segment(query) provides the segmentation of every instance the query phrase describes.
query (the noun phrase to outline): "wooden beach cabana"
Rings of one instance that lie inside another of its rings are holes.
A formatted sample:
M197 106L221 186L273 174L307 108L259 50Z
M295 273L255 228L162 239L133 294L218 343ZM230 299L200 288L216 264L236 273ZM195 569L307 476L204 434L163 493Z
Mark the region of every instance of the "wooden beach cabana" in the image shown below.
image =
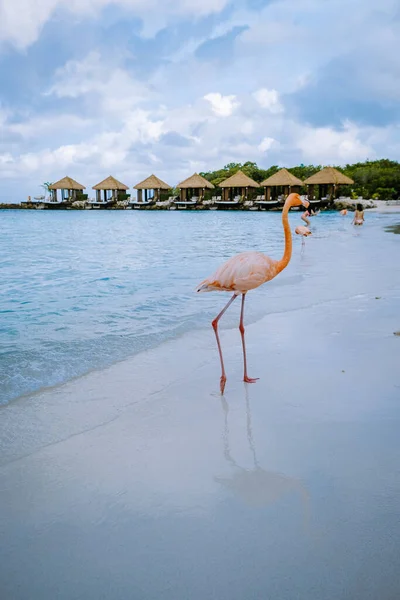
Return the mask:
M206 189L214 189L214 185L196 172L192 176L181 182L176 186L180 191L180 198L174 202L177 206L177 208L186 208L195 206L203 201Z
M170 190L171 186L153 174L134 186L137 191L137 199L130 202L136 208L143 208L154 202L160 202L161 198L161 192Z
M236 173L220 183L219 185L222 189L222 199L217 202L219 208L228 207L233 207L239 204L242 200L247 203L249 191L249 189L255 189L261 186L254 180L245 174L243 171L239 170Z
M291 173L285 168L281 168L278 172L266 179L261 184L265 189L265 199L257 200L256 203L262 205L271 205L279 203L278 202L279 191L284 197L293 192L299 193L300 187L304 185L302 181Z
M78 192L82 193L86 186L84 186L68 176L65 177L56 182L49 185L48 188L51 193L51 200L49 204L56 203L60 204L72 202L76 200ZM61 190L61 200L59 203L58 196L58 190Z
M126 194L126 192L129 188L129 187L116 179L112 176L110 176L105 179L91 188L96 191L96 201L92 203L93 207L98 208L104 207L118 201L120 193ZM103 193L103 199L102 196L102 191Z
M328 201L333 199L336 197L338 186L343 185L350 185L354 184L354 181L333 167L325 167L307 179L303 182L308 186L308 200L311 202L315 202L314 195L315 197L315 185L319 186L319 201Z

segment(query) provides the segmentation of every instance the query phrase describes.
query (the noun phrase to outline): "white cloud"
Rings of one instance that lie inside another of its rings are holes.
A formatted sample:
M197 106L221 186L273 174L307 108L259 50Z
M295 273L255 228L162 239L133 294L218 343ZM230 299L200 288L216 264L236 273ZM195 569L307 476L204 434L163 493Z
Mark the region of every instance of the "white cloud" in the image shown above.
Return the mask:
M108 5L118 5L126 10L130 15L142 19L143 23L142 33L146 36L151 36L180 16L187 17L201 17L221 11L227 5L228 0L168 0L27 0L0 0L0 41L10 42L19 49L24 49L37 40L44 25L58 12L62 11L71 13L79 18L87 17L98 18L99 11Z
M231 116L235 109L239 107L240 103L236 100L236 96L234 95L223 96L222 94L218 93L210 93L206 95L203 98L209 102L214 113L219 116L226 117Z
M11 153L8 152L6 153L0 154L0 164L1 166L11 164L13 161L13 155L12 157Z
M240 132L246 135L251 135L254 131L254 122L250 120L245 120L240 127Z
M375 154L374 149L368 143L368 131L364 133L367 141L361 141L362 130L351 123L346 123L342 130L336 130L330 127L313 128L309 127L300 127L297 133L298 137L297 146L301 150L305 160L325 164L342 164L349 162L361 161L367 158L373 158Z
M85 119L73 114L55 114L57 115L37 116L32 116L23 121L12 123L7 126L7 131L17 134L25 140L37 139L39 136L43 138L50 136L54 137L56 135L61 138L72 132L78 136L85 135L84 131L94 127L95 123L92 119Z
M90 104L92 114L99 109L106 112L123 113L130 110L151 96L151 91L146 84L135 79L126 71L114 63L106 59L97 51L93 51L79 61L73 60L68 62L55 72L55 82L45 94L62 98L84 98Z
M80 169L87 169L88 164L95 164L97 169L103 169L122 165L131 151L133 145L138 143L149 145L156 144L163 132L163 122L151 119L149 113L138 108L130 114L124 121L121 129L114 131L105 131L93 136L86 141L75 144L64 144L55 148L45 148L36 153L32 152L23 153L18 156L13 156L9 153L0 155L0 170L4 164L9 177L16 177L22 172L27 177L30 173L49 177L53 174L57 176L69 168Z
M284 109L280 101L278 92L274 89L268 90L267 88L263 88L253 93L255 99L261 107L267 110L273 114L277 114L282 113Z
M258 146L258 148L260 151L261 152L267 152L275 142L274 138L268 137L264 137L261 142Z

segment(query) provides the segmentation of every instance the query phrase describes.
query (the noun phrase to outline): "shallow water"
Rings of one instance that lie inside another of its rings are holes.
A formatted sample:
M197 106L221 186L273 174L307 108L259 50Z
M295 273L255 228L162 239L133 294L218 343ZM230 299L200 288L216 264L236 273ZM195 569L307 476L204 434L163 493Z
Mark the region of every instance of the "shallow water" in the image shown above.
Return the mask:
M206 326L227 300L226 295L194 294L194 287L224 260L240 251L257 249L279 258L283 249L281 215L276 213L211 212L102 212L0 211L1 228L0 255L0 403L6 403L21 395L66 381L91 370L110 364L193 329ZM248 305L247 322L253 322L268 313L284 311L337 298L350 298L360 294L381 294L384 287L391 286L393 270L398 268L398 239L383 230L394 222L396 215L366 214L366 225L356 232L350 225L351 216L346 219L335 213L325 213L311 219L312 238L307 239L304 254L299 239L294 239L293 258L288 268L275 280L252 294ZM227 315L224 326L235 326L238 314L236 308ZM300 222L299 213L290 214L292 229ZM382 268L370 275L370 266L377 260ZM363 276L353 279L354 269L364 271ZM313 276L312 289L307 284L307 279Z

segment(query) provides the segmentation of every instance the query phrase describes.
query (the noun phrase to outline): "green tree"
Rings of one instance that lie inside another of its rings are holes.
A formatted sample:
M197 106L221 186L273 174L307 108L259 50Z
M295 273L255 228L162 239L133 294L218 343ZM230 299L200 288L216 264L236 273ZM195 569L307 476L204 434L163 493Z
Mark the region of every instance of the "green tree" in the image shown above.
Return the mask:
M45 191L45 193L50 195L51 192L50 187L52 184L52 182L45 182L39 187L42 187Z
M361 162L334 167L354 180L353 191L356 197L361 196L365 198L370 198L377 193L385 197L400 198L400 166L399 162L386 159L381 159L373 161L368 160ZM259 167L255 162L248 161L244 163L229 163L219 170L201 173L204 177L218 187L221 182L241 169L250 177L260 183L278 171L280 167L276 165L266 168ZM301 165L288 167L289 171L303 181L320 170L322 165Z

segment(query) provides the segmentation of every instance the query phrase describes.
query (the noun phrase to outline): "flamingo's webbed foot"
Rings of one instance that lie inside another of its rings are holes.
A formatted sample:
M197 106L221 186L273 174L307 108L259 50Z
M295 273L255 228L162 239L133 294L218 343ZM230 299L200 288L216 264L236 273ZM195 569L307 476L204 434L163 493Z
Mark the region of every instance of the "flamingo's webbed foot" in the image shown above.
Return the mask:
M260 379L258 378L251 378L246 375L245 377L244 375L243 381L246 383L254 383L258 380Z

